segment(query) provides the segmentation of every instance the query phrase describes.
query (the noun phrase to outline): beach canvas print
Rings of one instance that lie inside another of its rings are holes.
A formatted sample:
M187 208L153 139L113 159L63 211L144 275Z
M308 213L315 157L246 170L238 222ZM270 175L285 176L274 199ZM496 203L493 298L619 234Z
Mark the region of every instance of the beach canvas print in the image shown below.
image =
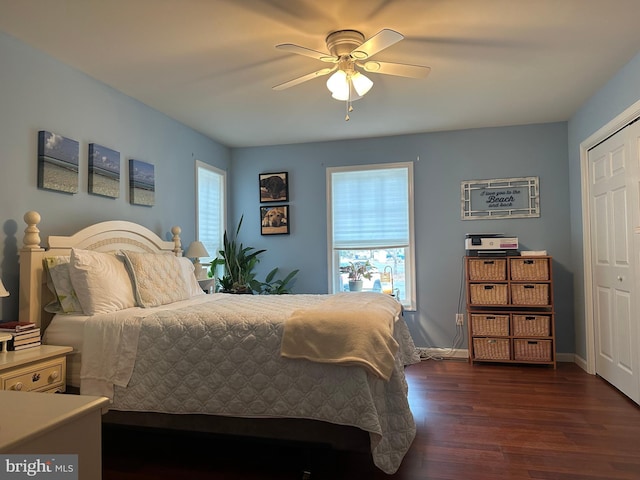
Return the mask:
M78 184L79 142L48 131L40 131L38 138L38 188L62 192L72 194L78 193Z
M88 192L92 194L114 198L118 198L120 191L120 153L116 151L98 144L93 143L89 145L89 163Z
M154 165L146 162L130 159L129 162L130 188L130 202L136 205L153 206L155 194L155 182Z

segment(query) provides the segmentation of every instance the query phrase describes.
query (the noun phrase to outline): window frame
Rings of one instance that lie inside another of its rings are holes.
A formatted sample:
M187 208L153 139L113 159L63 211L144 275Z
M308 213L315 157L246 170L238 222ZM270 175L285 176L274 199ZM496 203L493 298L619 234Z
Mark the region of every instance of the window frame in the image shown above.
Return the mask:
M407 190L408 194L407 203L408 201L409 243L406 247L390 246L389 247L406 249L405 260L405 299L401 302L406 310L416 311L416 305L415 231L414 210L414 175L412 162L396 162L390 163L344 166L338 167L327 167L326 174L327 220L327 243L328 289L329 293L336 293L339 283L338 279L339 271L339 258L333 244L333 204L332 173L349 172L398 168L407 169L408 181ZM374 250L370 246L363 249Z
M196 239L202 241L200 234L200 173L201 169L220 176L221 178L221 187L222 191L220 195L220 229L217 248L213 250L209 247L206 248L210 256L200 260L204 263L210 263L216 258L218 250L222 248L223 238L226 227L227 181L227 173L226 171L196 159L195 164L195 199L196 205L195 212L196 234Z

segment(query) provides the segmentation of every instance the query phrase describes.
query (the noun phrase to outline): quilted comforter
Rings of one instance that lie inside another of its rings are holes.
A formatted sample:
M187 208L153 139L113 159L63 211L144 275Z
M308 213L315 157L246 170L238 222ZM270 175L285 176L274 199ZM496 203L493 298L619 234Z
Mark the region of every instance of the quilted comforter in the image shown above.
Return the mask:
M113 400L111 408L117 410L193 414L211 414L241 417L279 417L312 419L357 427L369 432L374 463L387 474L397 470L415 435L415 423L408 404L404 366L419 361L405 322L401 317L395 322L394 337L399 345L391 378L387 381L367 372L363 367L316 363L308 360L283 358L280 353L284 323L294 310L315 306L325 300L327 295L252 296L215 294L202 296L159 309L135 309L128 317L121 314L96 316L85 323L85 343L83 349L82 394L103 394L91 379L113 376ZM103 369L110 351L121 358L112 369ZM119 335L129 341L104 342Z

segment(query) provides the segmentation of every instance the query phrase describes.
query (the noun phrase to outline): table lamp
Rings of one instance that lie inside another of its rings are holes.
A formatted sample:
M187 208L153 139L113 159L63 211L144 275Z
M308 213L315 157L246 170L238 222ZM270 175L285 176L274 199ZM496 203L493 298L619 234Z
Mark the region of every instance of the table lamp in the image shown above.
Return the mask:
M201 264L199 260L200 257L209 257L209 254L206 249L204 245L201 241L193 241L189 246L185 254L186 257L193 259L194 267L194 271L195 275L198 280L204 280L208 278L206 266L209 264Z
M4 286L1 280L0 281L0 297L6 297L10 295L9 293Z

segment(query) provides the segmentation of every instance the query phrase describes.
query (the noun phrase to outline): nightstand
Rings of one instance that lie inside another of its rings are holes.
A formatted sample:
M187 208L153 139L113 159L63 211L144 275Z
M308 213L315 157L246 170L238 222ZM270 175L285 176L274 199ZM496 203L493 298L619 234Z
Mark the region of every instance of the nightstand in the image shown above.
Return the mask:
M72 347L64 346L41 345L40 346L18 351L0 352L0 390L28 391L52 393L66 391L66 356L73 351Z
M211 293L213 288L214 286L215 288L215 279L213 278L208 278L206 279L198 280L198 282L203 291L207 293Z

